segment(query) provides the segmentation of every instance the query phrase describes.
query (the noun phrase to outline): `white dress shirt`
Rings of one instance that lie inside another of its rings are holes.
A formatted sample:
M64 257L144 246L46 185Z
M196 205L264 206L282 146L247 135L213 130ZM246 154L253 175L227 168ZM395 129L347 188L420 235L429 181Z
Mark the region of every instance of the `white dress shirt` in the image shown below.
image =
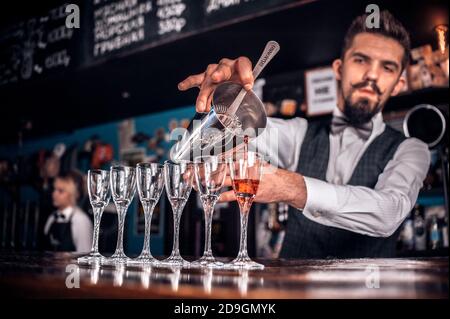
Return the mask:
M408 138L399 145L393 157L387 164L373 190L367 187L347 185L359 160L372 141L384 131L385 127L381 112L372 117L373 129L369 138L365 140L358 136L353 127L348 127L337 135L330 134L330 153L326 176L326 181L304 176L307 192L307 199L304 209L298 211L306 217L318 223L352 231L369 236L386 237L392 235L408 215L414 205L430 164L430 153L426 144L416 138ZM268 118L266 129L256 140L258 150L268 155L272 164L291 171L297 170L301 148L307 129L308 123L306 119L300 118L285 120L273 118ZM336 106L332 116L344 116Z
M61 211L63 217L60 217L55 221L55 217L52 213L48 218L44 228L44 234L47 235L50 229L51 225L55 222L59 222L59 223L68 222L73 214L71 221L72 239L76 249L76 253L90 252L92 243L92 239L93 227L92 223L88 216L79 207L75 207L69 206Z

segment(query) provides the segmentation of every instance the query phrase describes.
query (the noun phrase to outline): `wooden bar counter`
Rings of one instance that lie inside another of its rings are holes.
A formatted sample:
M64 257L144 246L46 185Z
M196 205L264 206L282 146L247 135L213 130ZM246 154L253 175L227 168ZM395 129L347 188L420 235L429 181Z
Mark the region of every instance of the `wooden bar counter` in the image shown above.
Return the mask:
M248 271L152 268L148 267L102 266L97 265L85 266L77 265L76 259L79 255L67 253L4 252L0 253L0 295L11 297L40 298L235 298L303 298L448 298L448 257L397 259L311 260L257 260L266 266L263 271Z

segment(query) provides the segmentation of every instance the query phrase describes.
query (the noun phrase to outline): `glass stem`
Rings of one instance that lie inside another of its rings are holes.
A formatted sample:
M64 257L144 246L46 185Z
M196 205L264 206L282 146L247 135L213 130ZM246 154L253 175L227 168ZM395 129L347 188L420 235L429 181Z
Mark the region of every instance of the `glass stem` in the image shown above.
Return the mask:
M217 200L217 198L212 199L207 196L203 197L205 198L202 198L205 216L205 245L204 252L203 256L208 257L208 256L212 256L211 239L212 219L214 211L214 207Z
M99 231L101 219L103 211L103 207L95 207L97 208L93 208L94 212L94 228L92 245L91 252L92 255L96 255L99 253L98 250L98 245Z
M238 256L241 257L248 257L247 246L247 236L248 216L248 211L244 212L241 212L240 217L241 230L240 233L240 246Z
M142 255L151 255L150 252L150 242L151 228L151 224L152 216L155 205L151 203L143 203L144 214L145 220L145 227L144 244L142 252Z
M184 207L179 207L176 209L174 209L174 239L173 244L172 255L176 256L180 255L179 246L179 229L180 225L181 215L183 208Z
M123 254L123 238L124 228L125 216L127 207L121 207L119 208L118 209L118 235L117 242L116 253L120 255Z

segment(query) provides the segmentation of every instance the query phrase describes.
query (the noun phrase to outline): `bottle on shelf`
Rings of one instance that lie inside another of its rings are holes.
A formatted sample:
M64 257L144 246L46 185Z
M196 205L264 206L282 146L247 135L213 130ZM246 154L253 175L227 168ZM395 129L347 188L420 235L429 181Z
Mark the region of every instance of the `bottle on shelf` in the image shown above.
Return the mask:
M417 204L416 204L414 208L414 214L413 212L414 219L413 223L414 227L414 248L417 252L418 251L426 250L426 226L425 221L423 215L423 210L421 206Z
M448 222L448 218L446 215L446 217L439 220L441 232L442 246L444 248L448 248L449 246L449 233Z
M405 220L402 231L401 236L401 246L402 250L404 250L408 251L413 250L414 246L414 234L413 221L411 217L409 217L409 218Z
M434 250L439 248L440 246L440 231L437 217L438 216L434 215L431 220L430 224L429 239L430 249Z

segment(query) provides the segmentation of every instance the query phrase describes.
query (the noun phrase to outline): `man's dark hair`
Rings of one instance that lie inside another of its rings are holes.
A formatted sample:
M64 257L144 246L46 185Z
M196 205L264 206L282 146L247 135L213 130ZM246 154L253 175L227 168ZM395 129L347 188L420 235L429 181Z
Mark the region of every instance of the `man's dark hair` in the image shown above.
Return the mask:
M357 34L366 32L385 36L395 40L400 43L404 50L404 55L402 61L402 70L404 70L409 63L410 55L410 39L409 34L402 24L387 10L382 10L380 14L379 28L374 27L370 28L366 25L367 14L362 15L355 18L347 31L344 41L341 58L343 59L346 51L351 47L354 38Z

